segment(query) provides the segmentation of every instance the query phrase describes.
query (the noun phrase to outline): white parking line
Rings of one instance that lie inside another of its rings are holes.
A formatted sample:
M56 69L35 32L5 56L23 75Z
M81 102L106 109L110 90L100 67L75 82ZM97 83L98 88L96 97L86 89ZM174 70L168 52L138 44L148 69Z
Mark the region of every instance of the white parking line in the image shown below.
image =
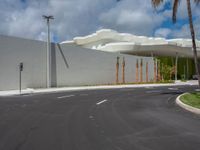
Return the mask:
M163 91L161 90L154 90L150 91L146 91L146 93L159 93Z
M147 89L154 89L154 87L146 86L148 87L144 87Z
M80 94L80 96L88 96L88 94Z
M120 89L120 91L133 91L133 89Z
M107 101L106 99L101 101L97 103L95 104L98 105L99 105Z
M66 96L56 97L59 99L71 97L76 96L74 95L64 95Z
M178 88L167 88L170 90L178 90Z
M27 97L28 96L33 96L30 94L26 94L21 96Z

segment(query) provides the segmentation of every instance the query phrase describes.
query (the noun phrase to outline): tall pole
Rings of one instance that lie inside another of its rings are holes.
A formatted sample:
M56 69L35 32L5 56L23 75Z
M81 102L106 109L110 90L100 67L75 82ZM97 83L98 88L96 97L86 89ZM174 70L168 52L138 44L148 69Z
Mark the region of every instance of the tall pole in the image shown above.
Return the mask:
M22 61L19 65L19 92L21 95L22 85L21 87L22 83L22 77L21 79L22 75L21 77L23 69L23 63Z
M140 64L140 81L142 84L143 80L143 59L141 59Z
M160 60L158 60L157 63L157 68L158 72L157 70L158 77L157 75L157 80L160 81L161 77L160 71L161 67L160 64Z
M177 77L178 65L178 53L176 53L175 68L175 81L177 81Z
M148 62L146 62L146 82L148 82Z
M186 64L186 68L187 72L186 70L187 74L187 78L185 79L189 80L189 68L188 59L187 57Z
M122 81L124 85L125 82L125 60L123 56L122 69Z
M157 62L155 61L157 61L155 57L154 62L154 82L157 82Z
M50 36L50 19L54 19L54 18L53 16L49 16L43 15L43 18L46 19L47 23L47 43L46 58L46 84L47 88L51 87L51 82L50 84L51 80L51 51Z
M48 18L47 21L47 54L46 52L47 58L47 63L46 61L47 65L47 88L49 88L50 87L51 73L50 74L51 68L50 70L51 66L51 62L50 53L51 50L50 47L51 49L50 44L50 23Z
M194 59L196 74L198 78L198 85L200 89L200 77L199 66L197 54L197 50L195 38L195 34L193 22L192 12L191 8L191 4L190 0L186 0L187 2L188 17L189 21L191 34L192 40L192 44Z
M136 61L136 82L137 84L139 80L138 77L138 70L139 66L138 59Z
M116 68L116 84L120 83L119 82L119 76L118 78L119 74L119 57L117 57Z

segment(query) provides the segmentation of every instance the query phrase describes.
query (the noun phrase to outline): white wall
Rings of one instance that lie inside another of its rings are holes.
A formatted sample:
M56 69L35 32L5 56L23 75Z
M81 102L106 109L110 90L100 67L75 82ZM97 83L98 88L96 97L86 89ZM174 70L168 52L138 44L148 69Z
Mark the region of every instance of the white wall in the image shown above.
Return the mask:
M85 85L104 84L114 84L116 80L116 65L117 57L120 56L119 65L120 63L119 72L119 82L122 82L122 62L124 56L126 64L125 71L125 79L126 83L131 83L135 82L135 73L136 61L138 58L139 62L143 58L143 81L147 80L146 79L146 62L149 61L149 80L153 79L153 60L149 57L140 57L128 55L124 55L116 53L112 53L92 50L66 44L61 44L61 48L69 65L69 68L67 68L60 52L57 47L56 53L56 57L57 63L56 67L57 71L57 86Z
M68 44L60 44L61 50L59 50L58 45L52 44L52 66L51 70L52 82L52 86L59 86L57 87L66 86L91 85L114 84L116 79L116 64L117 56L119 56L120 60L119 81L122 82L122 60L125 56L126 65L125 74L126 83L135 82L135 67L137 57L140 61L141 57L139 57L128 55L124 55L116 53L111 53L91 50ZM4 36L0 36L0 90L9 90L18 89L19 85L19 63L22 62L24 63L24 70L22 73L22 88L46 88L46 43L44 42L11 37ZM143 79L145 82L146 76L145 65L147 60L149 63L149 80L153 78L153 62L152 58L147 57L143 57ZM69 68L67 68L61 52L65 55L63 56L67 61Z
M34 88L39 87L45 87L46 83L46 63L45 65L46 59L46 55L45 50L46 44L43 42L37 41L18 38L5 36L0 36L0 90L5 90L18 89L19 85L19 63L22 62L24 63L24 70L22 73L22 86L23 88L32 87Z

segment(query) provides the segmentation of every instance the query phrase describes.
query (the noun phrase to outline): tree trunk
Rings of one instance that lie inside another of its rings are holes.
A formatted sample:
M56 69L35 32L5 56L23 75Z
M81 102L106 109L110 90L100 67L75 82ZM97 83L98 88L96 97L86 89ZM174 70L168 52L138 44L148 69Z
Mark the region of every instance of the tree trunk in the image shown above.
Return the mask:
M138 58L136 61L136 82L137 84L139 80L138 77L138 67L139 69Z
M191 5L190 0L186 0L187 2L188 17L189 19L190 28L192 40L193 51L194 57L194 61L195 65L196 73L198 77L199 89L200 87L200 77L199 70L198 65L199 67L198 63L197 52L196 46L195 35L193 24L193 20L192 16Z
M116 68L116 84L120 83L119 82L119 57L117 57Z
M123 56L122 69L122 83L125 84L125 60Z

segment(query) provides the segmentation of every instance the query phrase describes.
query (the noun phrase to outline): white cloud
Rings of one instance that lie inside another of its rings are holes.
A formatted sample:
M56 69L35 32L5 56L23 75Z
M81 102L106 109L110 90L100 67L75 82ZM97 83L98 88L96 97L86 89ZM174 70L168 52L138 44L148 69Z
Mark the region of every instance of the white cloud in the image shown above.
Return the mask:
M155 36L158 37L162 37L166 38L171 34L171 30L167 28L160 28L155 31Z
M55 19L51 23L51 31L58 37L60 41L70 39L76 36L81 36L90 34L101 28L110 28L116 30L120 32L126 32L135 34L140 35L145 35L150 36L155 35L166 36L170 35L175 36L187 36L186 32L187 28L183 26L181 29L172 29L174 33L171 32L167 29L159 29L162 23L171 17L171 10L161 11L164 5L159 6L158 11L153 10L151 3L151 0L122 0L117 3L116 0L41 0L25 0L25 3L22 3L22 0L0 0L0 17L1 21L0 26L0 34L43 40L45 40L46 32L46 24L42 17L43 14L49 14L54 15ZM183 18L187 17L187 12L185 8L185 4L181 2L177 18ZM194 15L195 16L199 17L200 12L194 4L192 4Z
M161 14L156 14L152 7L151 2L150 0L145 0L141 1L135 0L124 0L118 5L109 10L108 11L101 14L100 19L101 23L107 28L111 27L116 30L124 32L128 32L133 33L139 35L152 35L153 31L153 29L161 24L165 17Z
M0 34L4 34L8 35L17 36L28 38L41 39L41 33L46 31L46 24L42 17L43 14L50 14L54 15L55 19L51 23L51 30L58 36L60 40L64 40L72 38L79 35L85 35L95 31L99 27L98 18L99 14L108 9L114 6L116 0L83 0L85 1L79 0L46 0L40 1L38 0L34 1L30 0L26 0L26 3L23 3L19 0L13 0L15 1L7 0L5 1L1 0L0 11L0 15L1 23Z
M170 34L171 37L182 38L191 38L190 27L189 29L189 24L186 24L181 27L182 28L172 30L171 34L170 32L171 36ZM195 30L196 38L200 40L200 25L199 27L200 22L200 18L195 21L194 22L194 28Z

